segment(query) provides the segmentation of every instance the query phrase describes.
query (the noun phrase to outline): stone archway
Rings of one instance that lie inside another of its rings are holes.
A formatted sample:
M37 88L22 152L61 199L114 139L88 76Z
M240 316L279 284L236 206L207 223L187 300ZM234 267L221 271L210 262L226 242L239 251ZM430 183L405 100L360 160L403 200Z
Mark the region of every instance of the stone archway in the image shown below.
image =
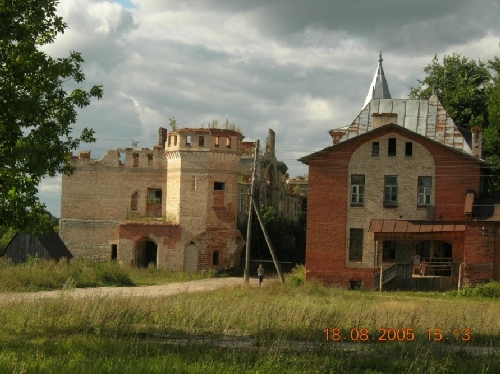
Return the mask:
M198 250L194 242L190 242L185 249L184 260L184 271L188 273L197 273L198 271Z
M152 262L156 268L157 266L157 257L158 247L156 243L151 240L147 239L140 242L136 247L135 253L136 263L136 267L140 268L149 266Z

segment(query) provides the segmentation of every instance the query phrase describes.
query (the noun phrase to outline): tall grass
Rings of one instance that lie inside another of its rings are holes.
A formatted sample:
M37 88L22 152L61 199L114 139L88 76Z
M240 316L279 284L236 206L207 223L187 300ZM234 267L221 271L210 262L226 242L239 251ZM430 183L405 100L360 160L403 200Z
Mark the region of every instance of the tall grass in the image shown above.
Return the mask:
M121 265L115 262L100 262L78 259L73 260L69 263L61 260L59 263L31 258L27 263L14 265L8 262L0 261L0 292L9 291L31 291L65 289L80 287L125 286L160 284L171 282L178 282L204 278L219 275L212 271L205 272L201 274L190 274L158 269L152 266L139 269Z
M57 298L18 298L0 299L0 372L118 372L122 373L149 372L178 372L211 373L229 372L304 373L337 372L412 372L421 373L500 372L500 333L500 301L496 298L463 297L459 294L379 293L326 288L316 283L300 281L301 270L287 277L286 287L267 279L265 287L238 286L201 293L186 293L166 297L114 297L92 296L78 297L69 290ZM380 328L413 328L415 341L350 341L350 330L366 328L374 338L378 337ZM470 328L471 341L455 340L451 331L456 328ZM346 340L326 341L325 328L338 328ZM438 342L431 339L425 330L438 328L449 337Z

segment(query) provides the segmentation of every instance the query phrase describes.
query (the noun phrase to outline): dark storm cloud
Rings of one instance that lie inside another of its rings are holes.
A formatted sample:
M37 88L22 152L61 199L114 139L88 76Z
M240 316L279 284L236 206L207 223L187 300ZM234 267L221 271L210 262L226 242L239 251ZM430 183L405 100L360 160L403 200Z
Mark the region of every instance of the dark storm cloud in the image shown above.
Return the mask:
M311 29L348 33L350 37L359 39L379 49L390 50L404 50L407 54L417 50L421 52L438 51L446 45L464 43L485 36L492 28L484 25L494 25L500 9L499 1L492 0L471 1L467 0L422 0L418 1L368 0L335 1L325 0L282 0L264 1L188 0L172 5L184 9L197 9L209 12L219 11L227 13L228 18L231 14L246 13L256 30L264 37L278 40L289 45L301 45L311 41L303 36ZM327 45L336 44L334 38L317 41Z

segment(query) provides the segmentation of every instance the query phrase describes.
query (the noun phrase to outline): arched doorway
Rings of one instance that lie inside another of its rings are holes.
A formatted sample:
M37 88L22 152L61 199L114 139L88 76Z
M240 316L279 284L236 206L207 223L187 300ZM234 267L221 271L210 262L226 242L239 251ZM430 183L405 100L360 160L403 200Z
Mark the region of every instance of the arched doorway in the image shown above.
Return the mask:
M198 269L198 250L194 242L192 242L186 247L185 251L184 260L184 271L188 273L197 273Z
M144 240L138 244L136 248L136 266L139 268L143 267L147 267L149 264L153 263L156 268L157 266L157 247L156 243L151 240Z

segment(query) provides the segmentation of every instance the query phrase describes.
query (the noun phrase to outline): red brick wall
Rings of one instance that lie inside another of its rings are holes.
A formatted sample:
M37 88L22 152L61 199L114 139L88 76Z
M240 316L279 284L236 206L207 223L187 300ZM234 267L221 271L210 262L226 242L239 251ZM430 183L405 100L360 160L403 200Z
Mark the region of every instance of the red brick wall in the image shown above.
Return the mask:
M342 151L321 155L310 161L309 166L309 182L306 237L306 274L309 279L315 278L326 284L339 284L346 287L352 276L358 278L367 270L354 271L345 267L345 256L347 244L346 231L348 186L346 185L348 164L352 153L359 142L354 141L347 147L342 147ZM370 277L373 278L373 270L369 269Z
M494 266L495 262L495 253L494 224L489 222L468 222L466 226L466 233L464 243L465 278L467 278L470 283L475 284L496 279L495 278Z
M373 136L362 136L312 157L308 160L309 168L309 181L306 248L306 274L309 279L315 278L326 284L336 284L347 287L351 279L361 280L364 288L373 288L374 268L346 268L346 257L347 244L346 231L348 188L347 184L348 178L347 171L350 158L355 149L361 144L391 132L395 132L425 146L434 157L436 170L435 185L435 220L464 220L464 201L469 188L479 192L480 165L478 161L424 139L416 134L390 125L377 130Z

